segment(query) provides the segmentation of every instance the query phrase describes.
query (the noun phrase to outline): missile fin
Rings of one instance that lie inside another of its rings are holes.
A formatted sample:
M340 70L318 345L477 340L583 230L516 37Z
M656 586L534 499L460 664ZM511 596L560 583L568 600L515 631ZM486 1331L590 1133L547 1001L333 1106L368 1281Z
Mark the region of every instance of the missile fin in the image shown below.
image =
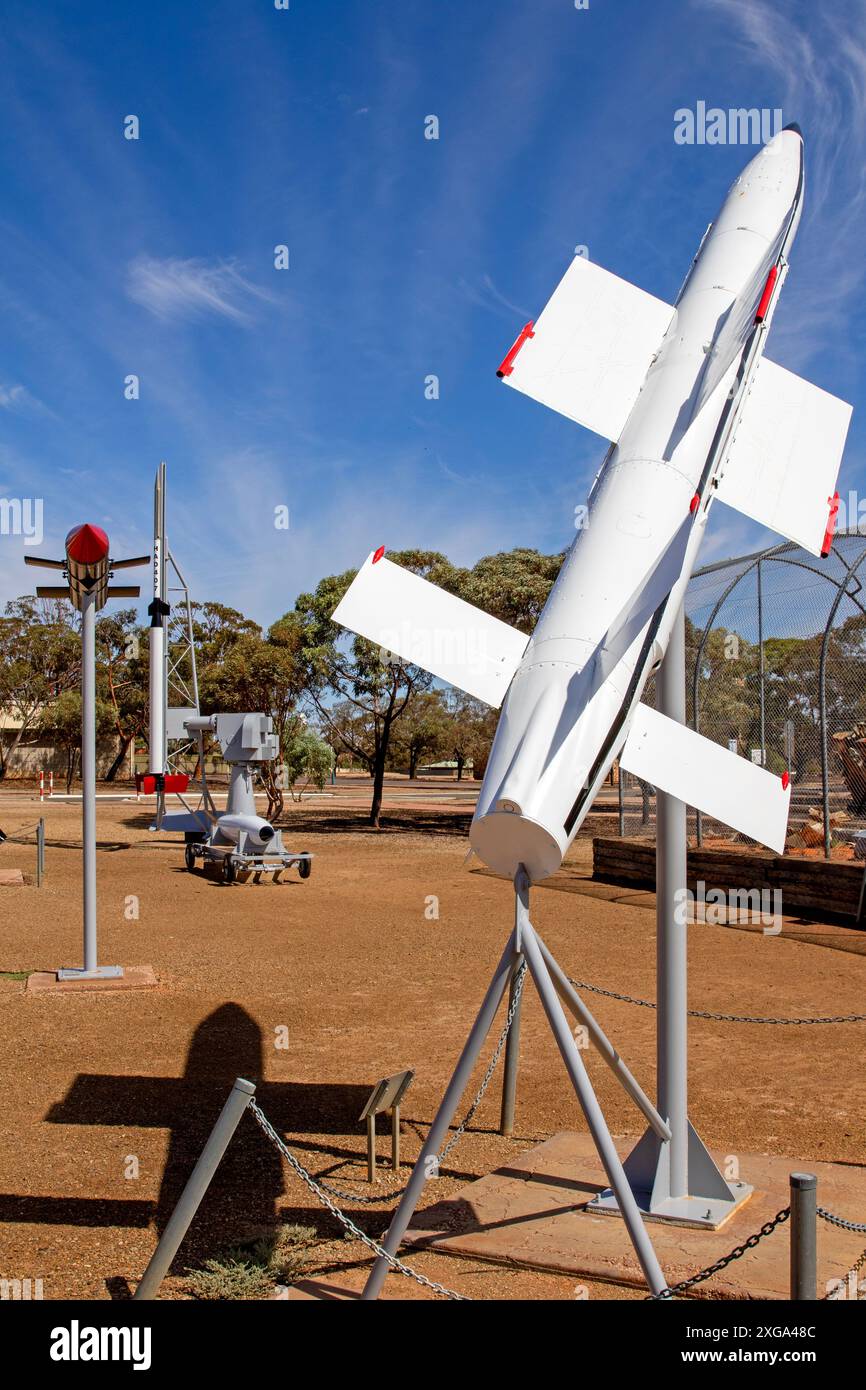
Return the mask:
M407 662L418 666L491 706L499 708L529 640L526 635L375 552L369 555L332 616L333 620Z
M65 570L67 564L66 560L55 560L29 555L24 555L24 565L61 570Z
M825 554L833 535L829 516L853 407L763 357L757 365L715 494L716 498L818 555Z
M578 255L573 260L538 319L525 327L499 369L500 378L513 387L611 441L618 440L675 312L673 307Z
M790 783L640 702L633 715L630 731L621 754L621 764L626 771L780 853L784 851L791 791Z
M134 557L118 560L112 559L110 563L111 569L114 570L136 567L150 563L151 557L149 554L144 556Z

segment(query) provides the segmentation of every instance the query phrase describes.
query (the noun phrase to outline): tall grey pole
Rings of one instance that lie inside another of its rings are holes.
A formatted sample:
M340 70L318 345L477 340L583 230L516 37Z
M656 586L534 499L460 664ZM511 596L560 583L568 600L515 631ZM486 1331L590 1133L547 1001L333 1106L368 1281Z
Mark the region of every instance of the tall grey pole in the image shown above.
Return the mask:
M37 828L37 849L36 882L38 887L42 886L44 882L45 853L45 825L44 818L40 818Z
M759 654L759 681L760 727L761 766L766 767L765 701L765 670L763 624L763 604L761 563L759 559L756 567L757 581L757 611Z
M210 1135L151 1258L133 1297L134 1301L154 1298L190 1225L241 1118L255 1093L255 1085L244 1078L237 1078Z
M678 894L687 888L687 809L684 802L657 791L657 1000L658 1110L670 1128L670 1198L685 1197L688 1192L687 1005L687 927ZM684 613L682 605L675 620L667 649L656 680L657 701L660 712L684 725L686 717L685 678L685 636Z
M790 1240L790 1299L796 1301L815 1301L817 1297L817 1181L816 1175L803 1173L790 1173L789 1178L791 1217Z
M95 651L95 597L92 593L83 600L82 610L81 744L83 900L84 942L84 972L94 972L97 968L96 868L96 824L95 809L96 784L95 761L95 690L96 674Z
M96 678L95 641L95 594L87 594L82 601L81 745L82 809L83 921L83 967L58 970L58 980L119 977L124 972L120 966L99 967L98 963L97 936L96 827L96 755L95 738Z

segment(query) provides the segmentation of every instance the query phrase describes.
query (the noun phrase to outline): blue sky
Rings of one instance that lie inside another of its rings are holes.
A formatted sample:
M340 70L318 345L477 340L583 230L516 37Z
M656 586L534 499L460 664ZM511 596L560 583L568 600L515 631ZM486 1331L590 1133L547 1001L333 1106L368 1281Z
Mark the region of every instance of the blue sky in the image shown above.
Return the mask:
M672 300L707 223L752 149L675 144L674 111L683 106L778 107L806 133L807 189L804 215L768 353L856 406L839 490L862 487L866 173L866 0L593 0L581 11L569 0L293 0L285 12L268 0L118 3L6 0L0 54L0 496L44 498L45 553L59 553L66 529L84 519L106 526L116 555L150 549L152 475L161 457L168 461L170 541L198 596L232 604L269 623L323 575L358 564L373 546L439 548L460 564L513 545L564 548L605 443L498 383L494 371L524 321L537 315L579 244L610 270ZM703 559L718 559L774 538L716 507ZM0 535L0 598L30 590L21 538ZM124 377L140 376L140 400L124 399ZM290 269L274 269L275 245L289 245ZM124 139L124 117L139 116L140 139ZM273 527L277 505L290 507L289 531ZM440 399L425 400L425 377L439 376ZM439 117L439 140L424 140L426 116Z

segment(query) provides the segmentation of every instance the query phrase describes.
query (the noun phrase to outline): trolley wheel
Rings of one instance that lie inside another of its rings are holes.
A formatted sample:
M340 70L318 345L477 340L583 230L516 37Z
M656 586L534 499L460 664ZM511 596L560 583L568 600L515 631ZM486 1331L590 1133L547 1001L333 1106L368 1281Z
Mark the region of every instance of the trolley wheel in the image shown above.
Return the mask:
M222 873L222 879L225 884L230 884L234 883L236 876L236 870L235 865L231 857L227 855L223 860Z
M311 859L301 859L298 864L299 877L302 879L307 879L311 875L312 865Z
M193 872L195 868L195 857L194 846L192 843L188 843L185 847L185 866L188 871Z

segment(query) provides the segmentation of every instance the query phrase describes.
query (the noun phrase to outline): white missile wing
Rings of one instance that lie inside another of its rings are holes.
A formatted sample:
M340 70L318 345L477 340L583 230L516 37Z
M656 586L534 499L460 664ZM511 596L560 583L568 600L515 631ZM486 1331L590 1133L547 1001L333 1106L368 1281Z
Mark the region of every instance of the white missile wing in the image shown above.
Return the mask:
M631 728L619 759L626 771L780 853L784 852L791 790L787 777L779 778L646 705L638 703L632 720Z
M673 307L580 256L574 259L536 322L525 327L498 370L498 375L511 386L613 442L618 439L674 315Z
M526 325L498 369L498 375L510 386L610 440L618 441L674 315L673 307L582 257L575 257L538 319ZM834 491L853 407L761 356L752 371L715 497L818 555L828 553L835 515ZM719 406L711 396L709 408Z
M387 559L380 549L369 556L332 616L334 620L406 661L416 664L492 706L500 706L529 641L524 634ZM621 759L626 770L779 852L784 846L790 790L782 780L643 704L637 704Z
M852 406L763 357L757 365L736 428L715 497L818 555L828 553L835 519L834 492L852 411Z
M333 614L332 619L388 651L498 709L530 639L522 633L384 557L384 547L370 554Z

